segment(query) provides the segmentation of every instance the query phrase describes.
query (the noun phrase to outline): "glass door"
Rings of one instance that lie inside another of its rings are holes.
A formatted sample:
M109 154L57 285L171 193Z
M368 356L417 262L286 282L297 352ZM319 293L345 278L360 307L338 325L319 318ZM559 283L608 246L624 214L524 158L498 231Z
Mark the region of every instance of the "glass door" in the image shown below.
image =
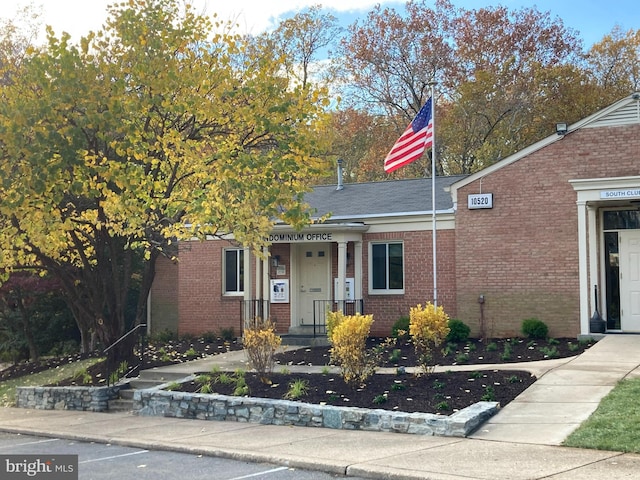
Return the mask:
M640 234L640 211L636 209L632 210L621 210L603 211L604 249L604 269L606 298L599 300L599 309L601 313L606 312L607 324L607 330L640 331L640 319L636 320L640 306L638 302L638 274L638 248L636 239ZM623 236L625 243L630 244L625 246L623 259L621 255ZM621 307L621 302L625 307Z
M607 325L607 330L618 330L621 328L620 321L620 296L619 273L619 245L618 232L605 232L604 236L605 244L605 273L606 295L606 305L604 309L600 304L598 307L606 311ZM602 304L602 299L599 299L599 303Z

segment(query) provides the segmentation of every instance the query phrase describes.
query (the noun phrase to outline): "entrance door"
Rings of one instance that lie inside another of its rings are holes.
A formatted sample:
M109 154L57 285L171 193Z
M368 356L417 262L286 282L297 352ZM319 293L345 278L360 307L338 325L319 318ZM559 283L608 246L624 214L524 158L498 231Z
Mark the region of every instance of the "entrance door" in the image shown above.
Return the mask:
M329 254L329 244L306 243L298 245L297 265L298 271L298 320L300 325L313 325L314 319L314 301L319 300L330 300L329 278L329 267L330 263Z
M621 327L624 332L640 332L640 231L636 230L619 231L620 247L620 295L621 317Z

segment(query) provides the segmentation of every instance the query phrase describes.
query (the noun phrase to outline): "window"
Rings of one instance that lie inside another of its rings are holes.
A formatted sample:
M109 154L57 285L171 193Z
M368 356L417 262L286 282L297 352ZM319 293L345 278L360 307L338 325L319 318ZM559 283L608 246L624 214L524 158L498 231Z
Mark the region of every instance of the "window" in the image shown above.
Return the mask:
M371 278L370 279L370 293L404 293L403 243L377 243L371 244L370 265Z
M605 211L603 214L604 226L604 230L640 229L640 211L636 210L616 210L612 211Z
M224 252L224 294L242 294L244 290L244 250L240 249L226 249Z

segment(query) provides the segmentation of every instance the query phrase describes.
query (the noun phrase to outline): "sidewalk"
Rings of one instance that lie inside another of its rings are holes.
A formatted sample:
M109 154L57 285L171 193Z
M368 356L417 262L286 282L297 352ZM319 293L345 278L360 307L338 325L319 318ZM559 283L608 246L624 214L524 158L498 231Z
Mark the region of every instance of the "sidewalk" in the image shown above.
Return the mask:
M134 416L128 414L30 410L11 408L0 408L0 431L125 445L148 449L169 450L271 463L353 476L372 478L460 480L501 479L510 480L547 478L561 480L637 478L640 467L640 455L567 448L556 446L595 409L599 400L623 377L640 375L640 336L609 335L579 357L530 366L538 370L539 380L470 438L466 439L355 431ZM238 353L216 359L231 365L245 362Z

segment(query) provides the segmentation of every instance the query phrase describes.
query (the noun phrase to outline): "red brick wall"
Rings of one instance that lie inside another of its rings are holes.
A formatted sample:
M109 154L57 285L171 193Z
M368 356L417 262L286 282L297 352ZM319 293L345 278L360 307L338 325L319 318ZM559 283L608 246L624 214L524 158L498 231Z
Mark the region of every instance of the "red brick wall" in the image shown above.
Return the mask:
M164 257L157 259L155 276L150 295L151 300L150 305L151 315L150 334L156 334L167 330L177 333L178 329L179 316L178 291L178 265Z
M576 194L568 181L573 179L640 175L640 125L632 126L583 129L568 135L561 140L489 175L459 190L455 245L456 259L457 314L459 318L471 326L475 334L479 333L480 310L477 300L480 293L485 295L485 325L488 336L511 336L519 334L522 320L533 316L547 323L551 335L573 337L579 333L579 298L577 217ZM467 210L467 195L481 191L493 194L493 210Z
M291 249L289 244L272 244L271 249L272 258L279 255L279 264L285 266L286 270L286 274L282 276L277 276L275 267L270 266L269 278L280 279L291 279L291 256L290 251ZM277 332L282 334L288 332L291 321L291 314L290 303L272 304L270 307L270 319L275 323ZM292 289L295 287L290 283L289 287L290 302L292 298Z
M241 327L241 296L224 296L222 292L223 288L222 272L223 260L223 249L233 246L228 242L222 241L197 241L180 243L179 264L179 291L178 296L180 315L179 334L200 334L204 332L215 332L219 333L222 328L233 328L236 335L240 335Z
M433 255L432 234L430 230L373 234L365 234L363 245L363 292L365 313L374 313L374 322L372 326L372 334L378 336L388 336L395 321L402 316L408 316L410 308L433 300ZM404 244L405 290L404 295L368 295L369 274L368 270L369 242L375 240L402 240ZM438 230L437 235L437 274L438 302L452 318L456 316L456 308L455 295L456 291L455 264L455 234L453 230Z

